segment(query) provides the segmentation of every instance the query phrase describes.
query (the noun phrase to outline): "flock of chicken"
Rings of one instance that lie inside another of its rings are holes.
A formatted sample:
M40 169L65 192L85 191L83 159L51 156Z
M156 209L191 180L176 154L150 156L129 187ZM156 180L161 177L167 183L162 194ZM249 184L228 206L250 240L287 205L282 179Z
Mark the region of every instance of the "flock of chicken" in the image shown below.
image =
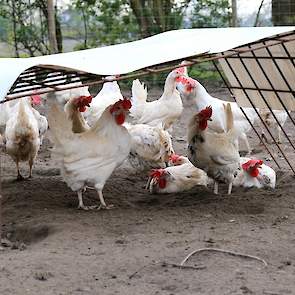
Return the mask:
M218 183L228 183L228 195L232 190L232 186L257 187L275 187L276 177L275 171L263 163L262 160L240 157L239 152L238 139L244 140L250 154L251 150L246 133L252 128L236 103L224 101L210 96L201 84L188 76L186 67L182 66L170 72L166 79L162 96L157 100L148 103L146 87L138 80L133 81L131 99L124 98L116 81L104 83L103 87L96 97L92 98L87 87L83 87L55 93L57 100L52 106L48 115L51 137L54 147L51 153L60 166L62 177L69 187L78 194L79 208L87 210L94 207L84 206L82 194L89 186L97 191L101 204L95 208L112 208L105 201L102 191L105 183L115 169L127 159L135 169L151 169L146 187L152 193L172 193L188 190L197 185L207 186L213 184L214 193L218 193ZM0 123L3 128L2 138L6 151L16 163L18 179L23 179L19 169L19 163L24 160L29 162L31 178L33 163L42 142L43 137L48 128L47 119L33 107L43 101L38 94L13 102L9 102L0 106ZM175 154L170 133L173 125L181 116L183 109L182 99L192 102L196 111L189 121L187 129L187 157ZM257 116L253 108L244 108L247 115L253 124ZM287 118L286 114L280 113L282 126ZM274 125L273 119L267 124ZM126 122L127 117L131 118Z

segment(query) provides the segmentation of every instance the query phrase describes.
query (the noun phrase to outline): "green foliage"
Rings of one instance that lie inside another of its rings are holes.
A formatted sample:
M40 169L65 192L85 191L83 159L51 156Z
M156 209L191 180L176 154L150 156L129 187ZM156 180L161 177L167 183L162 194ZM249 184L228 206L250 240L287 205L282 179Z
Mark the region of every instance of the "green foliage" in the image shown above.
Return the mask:
M229 26L231 18L231 13L229 0L194 0L192 4L193 10L190 19L192 27L200 28L205 27L224 27Z
M188 72L189 76L198 80L202 83L202 82L206 81L210 81L211 83L215 83L220 84L222 81L222 79L219 74L216 70L212 63L208 62L202 62L204 63L197 64L189 68Z
M87 35L87 40L84 40L84 45L77 47L80 48L96 47L103 45L110 45L134 40L138 37L137 33L138 29L135 19L126 0L92 0L86 1L76 0L74 3L74 7L80 16L80 22L83 22L84 27L84 31Z
M10 25L9 21L5 18L1 16L0 17L0 41L4 41L7 40L8 34L10 29Z
M43 0L21 0L17 1L13 0L6 0L5 3L0 5L0 15L3 22L7 24L6 29L5 40L10 44L14 44L15 49L17 56L21 52L26 53L31 56L43 54L47 54L48 52L46 37L47 33L47 26L42 21L39 4Z

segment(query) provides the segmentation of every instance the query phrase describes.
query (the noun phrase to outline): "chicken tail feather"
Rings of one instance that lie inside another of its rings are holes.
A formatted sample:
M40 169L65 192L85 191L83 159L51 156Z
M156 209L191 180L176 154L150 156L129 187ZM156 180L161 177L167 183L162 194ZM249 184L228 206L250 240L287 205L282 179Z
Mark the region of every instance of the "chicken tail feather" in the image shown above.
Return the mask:
M228 132L233 129L234 125L233 115L230 103L227 103L226 106L224 104L226 119L226 126L227 132Z
M132 108L130 109L130 113L132 117L138 118L141 116L143 109L143 107L147 101L147 89L144 85L144 84L139 81L139 79L137 79L133 81L132 88L132 95L131 99L132 103Z

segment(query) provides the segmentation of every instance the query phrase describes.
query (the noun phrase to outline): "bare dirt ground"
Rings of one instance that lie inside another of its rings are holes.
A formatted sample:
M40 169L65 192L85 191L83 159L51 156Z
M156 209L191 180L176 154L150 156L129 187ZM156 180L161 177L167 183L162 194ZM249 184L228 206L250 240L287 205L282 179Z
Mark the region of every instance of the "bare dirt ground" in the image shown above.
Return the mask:
M23 294L76 294L160 294L169 295L206 294L210 295L237 294L295 294L295 187L294 178L281 158L282 168L279 172L273 161L265 161L278 172L277 189L269 190L234 188L232 195L214 195L211 189L197 188L185 193L164 195L152 195L143 189L147 178L146 174L137 173L126 165L119 167L107 182L104 191L106 201L115 205L116 209L86 212L77 210L77 197L62 181L58 170L50 157L50 141L46 139L36 162L33 179L21 182L15 182L16 174L15 165L7 155L1 153L3 201L3 235L13 241L12 245L0 252L0 295ZM204 247L211 247L245 253L263 258L268 264L267 268L259 261L217 253L206 252L193 256L187 263L200 269L180 269L169 265L180 261L193 250ZM186 123L193 108L186 107L181 120L174 129L173 139L176 152L185 154ZM270 158L262 149L255 135L250 133L250 142L257 152L256 156L266 160ZM95 204L97 200L95 192L91 190L85 193L85 204ZM295 163L294 152L285 141L282 146L289 158ZM294 130L289 122L287 129L294 141ZM225 192L226 188L222 187L220 192Z

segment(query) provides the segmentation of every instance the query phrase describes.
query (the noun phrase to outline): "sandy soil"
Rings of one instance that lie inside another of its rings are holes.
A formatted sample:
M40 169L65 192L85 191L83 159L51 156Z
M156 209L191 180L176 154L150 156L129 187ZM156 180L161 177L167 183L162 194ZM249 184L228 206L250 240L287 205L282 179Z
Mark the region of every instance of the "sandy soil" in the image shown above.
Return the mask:
M274 191L266 190L234 188L232 196L214 195L210 189L196 188L186 193L163 195L151 195L143 189L148 175L137 173L126 164L117 169L107 183L104 190L106 201L115 205L115 209L111 210L86 212L77 210L77 197L62 181L58 171L50 157L50 141L46 139L36 162L33 179L28 181L15 182L16 173L14 164L8 156L1 153L4 222L3 226L4 236L13 242L0 253L0 295L23 294L134 294L138 295L143 294L208 294L212 295L235 294L295 294L295 219L294 178L284 163L279 170L272 161L265 161L278 171L277 187ZM196 269L181 269L170 265L179 263L188 254L194 250L202 247L212 247L255 255L263 259L269 264L266 268L260 261L219 253L205 252L191 257L187 264L199 267ZM177 153L185 153L186 146L185 139L187 121L192 108L186 107L181 120L174 129L174 143ZM259 145L255 134L250 133L250 140L258 155L265 160L270 158ZM95 191L86 191L85 198L86 204L95 204L97 200ZM282 146L290 158L295 162L294 153L285 142ZM289 125L288 131L294 141L294 131ZM25 174L29 173L26 165ZM222 187L221 193L227 189Z

